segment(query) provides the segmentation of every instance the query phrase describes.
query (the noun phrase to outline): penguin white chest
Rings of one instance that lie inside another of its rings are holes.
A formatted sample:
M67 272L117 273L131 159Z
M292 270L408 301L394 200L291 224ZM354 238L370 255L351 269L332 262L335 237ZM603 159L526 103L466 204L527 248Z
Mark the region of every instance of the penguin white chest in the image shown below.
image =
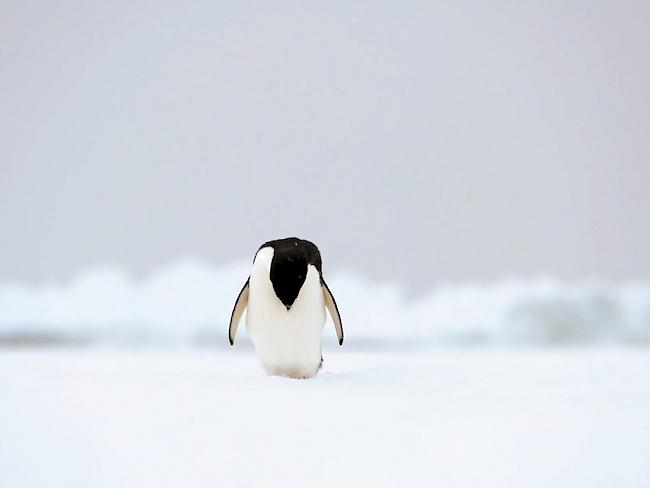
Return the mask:
M278 298L270 276L271 263L273 256L273 248L264 248L259 251L254 262L249 284L249 293L246 326L263 369L269 374L302 378L311 377L317 373L321 364L321 335L325 320L325 306L319 271L312 265L307 265L305 278L293 303L288 307Z

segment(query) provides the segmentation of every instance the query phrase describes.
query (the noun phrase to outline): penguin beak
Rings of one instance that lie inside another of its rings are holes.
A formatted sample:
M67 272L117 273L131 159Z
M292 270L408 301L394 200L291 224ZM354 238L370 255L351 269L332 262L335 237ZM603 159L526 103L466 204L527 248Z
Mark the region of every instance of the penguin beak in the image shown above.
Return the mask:
M291 308L291 305L285 305L288 312Z

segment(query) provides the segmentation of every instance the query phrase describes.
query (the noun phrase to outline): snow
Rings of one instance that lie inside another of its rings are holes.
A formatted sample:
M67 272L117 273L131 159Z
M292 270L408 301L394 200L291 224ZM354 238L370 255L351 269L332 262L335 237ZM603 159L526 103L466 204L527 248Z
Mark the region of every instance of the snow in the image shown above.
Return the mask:
M437 283L430 292L413 296L395 284L375 282L353 272L325 273L343 317L346 339L343 349L336 346L332 323L325 326L324 370L312 381L265 377L242 332L234 349L227 345L227 324L234 301L249 272L249 261L217 266L192 258L169 263L138 280L112 265L85 270L68 282L40 284L0 283L0 487L103 487L303 486L586 487L646 487L650 473L650 281L616 283L600 280L508 279L487 283Z
M0 355L0 486L15 488L40 487L87 487L320 486L569 487L643 487L650 481L650 350L640 347L606 347L506 348L466 347L366 354L342 349L325 351L325 370L313 380L291 380L263 375L253 354L233 350L175 349L117 350L109 348L5 349Z
M327 280L341 310L349 346L362 346L370 341L401 342L411 344L541 344L650 342L650 281L611 283L597 279L568 282L547 278L525 279L508 279L487 283L438 283L430 292L411 297L398 285L373 281L353 272L327 274ZM24 336L68 337L101 342L158 342L185 344L207 340L225 344L227 323L235 298L250 271L250 262L245 261L219 266L196 259L186 258L162 266L138 281L119 268L108 266L91 268L80 273L68 282L41 285L14 283L0 283L0 340ZM326 329L329 337L333 337L331 323Z

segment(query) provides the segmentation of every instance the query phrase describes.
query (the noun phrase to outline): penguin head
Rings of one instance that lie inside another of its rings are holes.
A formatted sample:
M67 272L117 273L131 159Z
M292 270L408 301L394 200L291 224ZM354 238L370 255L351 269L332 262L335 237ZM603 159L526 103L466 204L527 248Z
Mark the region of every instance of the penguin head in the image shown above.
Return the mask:
M289 311L298 295L306 277L307 271L307 261L301 256L288 254L278 256L274 254L270 271L270 278L276 295Z
M307 277L308 265L315 265L320 275L321 269L321 258L317 247L311 242L297 238L286 238L265 243L259 248L269 247L273 248L273 256L270 267L270 278L275 294L289 312L294 303Z

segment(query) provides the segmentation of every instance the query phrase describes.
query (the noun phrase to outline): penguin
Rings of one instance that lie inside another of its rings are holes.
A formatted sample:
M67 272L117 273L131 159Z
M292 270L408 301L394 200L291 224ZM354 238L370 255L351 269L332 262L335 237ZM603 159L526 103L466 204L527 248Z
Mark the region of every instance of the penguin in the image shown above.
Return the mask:
M326 318L325 307L329 311L336 331L339 345L343 344L344 334L340 314L335 300L323 277L321 254L316 245L309 241L294 237L269 241L261 245L254 257L251 273L238 295L231 315L229 327L229 343L233 345L242 314L246 308L246 329L253 343L261 366L268 375L296 378L309 378L315 376L322 366L321 335Z

